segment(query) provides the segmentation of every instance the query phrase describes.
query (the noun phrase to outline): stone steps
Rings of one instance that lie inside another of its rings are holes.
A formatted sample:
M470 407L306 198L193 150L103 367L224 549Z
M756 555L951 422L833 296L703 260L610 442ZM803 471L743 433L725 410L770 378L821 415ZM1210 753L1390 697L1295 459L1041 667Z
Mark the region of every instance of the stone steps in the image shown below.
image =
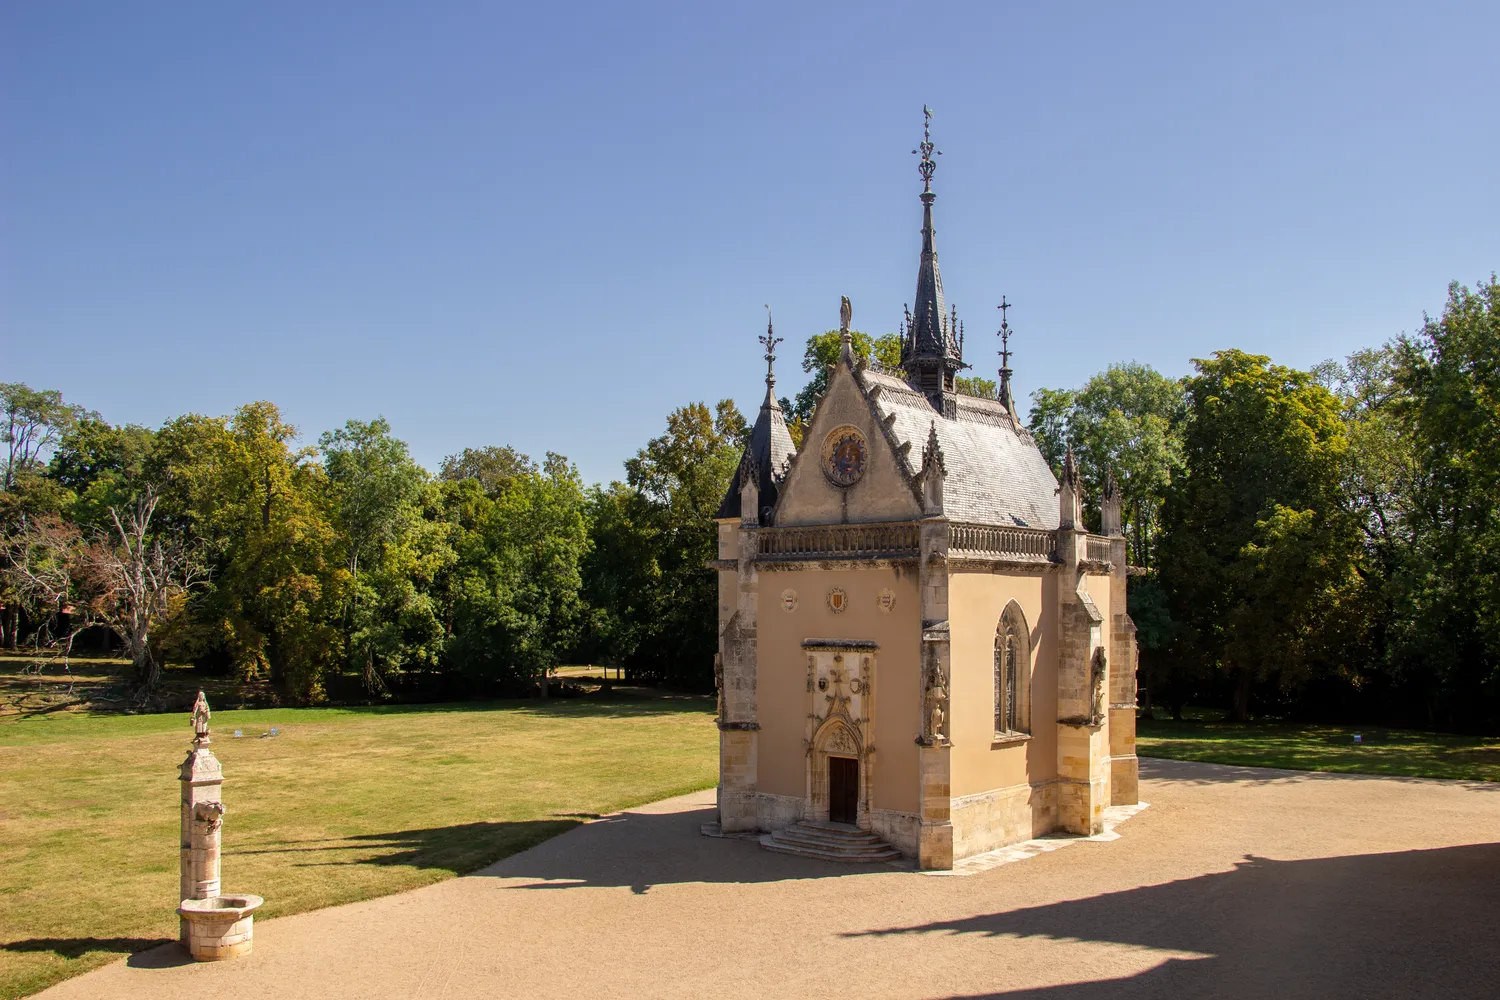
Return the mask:
M899 851L873 834L850 825L815 821L803 821L794 826L760 837L762 848L775 852L830 861L862 863L873 863L898 860L902 857Z

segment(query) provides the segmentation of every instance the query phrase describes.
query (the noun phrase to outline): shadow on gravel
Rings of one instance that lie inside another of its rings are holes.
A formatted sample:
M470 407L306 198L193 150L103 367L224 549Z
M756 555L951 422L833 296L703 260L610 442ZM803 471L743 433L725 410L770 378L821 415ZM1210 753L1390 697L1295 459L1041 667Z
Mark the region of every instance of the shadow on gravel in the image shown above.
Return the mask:
M515 887L530 890L560 890L583 887L628 887L639 895L656 885L682 883L753 883L893 872L894 867L882 864L839 864L762 851L757 839L719 838L701 836L699 827L716 819L716 810L711 806L699 809L662 813L629 811L593 822L569 836L555 840L476 872L477 876L532 879L534 883Z
M1172 758L1155 758L1143 755L1140 759L1140 778L1194 785L1245 784L1256 786L1330 780L1391 782L1430 785L1435 783L1490 793L1500 793L1500 782L1459 779L1423 778L1395 775L1299 770L1213 763Z
M1032 937L1109 943L1199 954L1204 958L1171 959L1133 977L984 995L999 1000L1088 1000L1124 997L1272 997L1282 1000L1307 997L1494 997L1500 966L1500 842L1429 850L1292 861L1248 857L1230 871L1054 904L960 919L862 932L848 937L973 934L998 940Z

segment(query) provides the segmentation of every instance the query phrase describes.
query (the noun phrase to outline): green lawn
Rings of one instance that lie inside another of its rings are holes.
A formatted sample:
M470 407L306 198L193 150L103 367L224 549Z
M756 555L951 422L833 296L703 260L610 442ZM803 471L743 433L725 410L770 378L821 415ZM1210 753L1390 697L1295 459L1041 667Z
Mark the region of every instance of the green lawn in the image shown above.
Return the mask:
M224 888L264 895L266 918L397 892L467 872L544 840L596 815L713 785L718 774L711 699L656 696L629 689L612 698L363 709L272 709L214 712L212 746L225 768ZM0 718L0 998L14 998L177 935L179 766L192 735L187 715L106 716L56 711ZM275 725L279 736L259 738Z
M1435 778L1500 781L1500 739L1487 739L1370 727L1261 723L1241 724L1189 718L1182 721L1142 720L1138 721L1138 751L1141 756L1299 770ZM1355 744L1354 734L1361 734L1363 743Z

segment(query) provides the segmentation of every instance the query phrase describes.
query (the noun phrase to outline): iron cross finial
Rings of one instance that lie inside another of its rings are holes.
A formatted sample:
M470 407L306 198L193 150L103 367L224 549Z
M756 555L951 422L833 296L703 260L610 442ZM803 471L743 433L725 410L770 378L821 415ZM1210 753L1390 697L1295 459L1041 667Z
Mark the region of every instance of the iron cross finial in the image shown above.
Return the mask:
M775 348L785 338L775 337L770 306L766 305L768 320L766 333L757 339L765 348L764 358L768 364L768 381L773 379L772 368L775 358Z
M1002 302L997 308L1002 311L1002 325L997 334L1002 340L1002 351L1000 352L1003 368L1009 368L1009 359L1012 353L1008 348L1008 342L1011 330L1008 325L1008 309L1012 307L1004 295L1002 297Z
M924 103L924 136L919 148L912 151L914 155L920 153L922 158L918 166L919 174L924 182L924 194L931 193L930 183L936 167L935 161L931 158L935 155L942 155L942 151L935 151L933 143L930 138L930 126L933 115L930 109Z

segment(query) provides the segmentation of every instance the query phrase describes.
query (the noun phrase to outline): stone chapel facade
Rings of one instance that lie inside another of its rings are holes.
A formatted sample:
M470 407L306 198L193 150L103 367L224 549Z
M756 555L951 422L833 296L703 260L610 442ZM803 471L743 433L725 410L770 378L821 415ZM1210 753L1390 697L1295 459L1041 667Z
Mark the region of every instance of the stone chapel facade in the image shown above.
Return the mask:
M805 823L847 823L884 840L925 868L950 869L953 861L1052 831L1099 833L1105 806L1137 802L1134 626L1126 612L1126 551L1117 496L1107 489L1098 536L1084 529L1077 472L1070 453L1059 482L1015 413L1006 366L997 401L955 392L963 342L954 313L946 311L934 242L931 143L923 141L923 237L916 305L904 324L900 372L881 372L853 353L845 299L841 356L796 452L768 374L768 392L730 489L718 513L720 744L719 822L723 832L779 831Z

